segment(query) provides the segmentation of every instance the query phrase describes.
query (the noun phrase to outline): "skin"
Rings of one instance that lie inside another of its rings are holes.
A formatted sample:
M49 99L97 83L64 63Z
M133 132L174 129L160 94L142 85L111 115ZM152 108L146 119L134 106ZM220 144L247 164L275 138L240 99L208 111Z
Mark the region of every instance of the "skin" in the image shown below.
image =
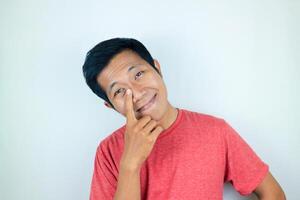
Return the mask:
M284 192L279 184L269 171L266 176L263 180L254 191L254 192L258 197L261 200L286 200L286 197Z
M155 143L157 138L163 129L162 127L157 125L157 121L153 120L149 115L142 117L139 121L135 116L134 110L133 108L132 93L129 88L126 93L125 105L126 109L126 121L125 142L125 146L120 163L120 171L118 176L118 180L117 187L114 197L115 200L124 200L128 199L133 200L139 200L141 196L140 187L140 169L141 165L149 155Z
M160 66L157 60L154 59L155 67L159 70L160 74L136 53L130 50L126 50L114 56L103 71L97 76L97 81L102 88L106 93L110 101L113 105L116 111L126 117L126 125L124 150L120 162L117 187L113 200L138 200L141 198L140 183L140 169L142 164L149 155L159 134L170 126L175 121L179 111L171 105L167 99L167 91L161 76ZM147 104L153 97L155 100L147 110L139 111L139 109ZM112 108L109 103L105 102L106 107ZM117 83L110 89L113 82Z
M149 154L158 136L163 130L168 128L176 119L178 112L176 108L169 103L167 96L167 90L161 75L161 68L158 61L154 58L155 67L159 70L160 74L156 72L151 65L144 60L137 54L130 50L124 50L112 58L111 60L97 78L97 82L106 93L110 101L113 105L116 111L123 115L127 119L126 126L125 150L121 160L121 164L115 200L120 199L140 199L140 181L139 172L141 164ZM264 200L286 200L285 195L282 188L269 171L265 178L253 192L260 198ZM138 112L137 109L146 104L156 94L156 102L148 109L143 112ZM113 82L117 82L110 92L110 86ZM112 108L108 102L104 102L105 106ZM136 66L129 73L128 70L131 66ZM127 89L131 90L130 94L126 94ZM132 182L128 183L129 179Z
M97 78L97 81L106 93L110 101L119 113L126 117L125 109L125 93L126 89L131 89L133 96L133 107L137 120L146 115L152 116L150 117L157 121L165 130L175 121L178 113L177 109L169 103L167 96L167 90L164 82L161 76L157 73L153 67L134 52L129 50L125 50L115 56L102 71ZM157 94L155 104L149 109L142 113L135 111L140 107L144 105L152 98L154 94ZM118 82L113 88L112 92L109 91L109 86L114 81ZM155 66L161 74L159 61L154 60ZM129 67L137 66L128 73L127 72ZM110 108L112 107L106 101L105 105ZM117 94L115 97L114 94L117 90Z

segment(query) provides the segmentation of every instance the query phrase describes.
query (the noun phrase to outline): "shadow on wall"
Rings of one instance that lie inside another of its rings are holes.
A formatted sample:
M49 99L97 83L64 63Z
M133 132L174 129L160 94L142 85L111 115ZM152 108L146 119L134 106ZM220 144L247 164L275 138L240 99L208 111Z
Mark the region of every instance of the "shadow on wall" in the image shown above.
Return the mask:
M233 187L230 183L226 183L225 185L224 183L224 188L223 199L226 200L258 200L258 199L255 194L254 194L247 196L241 196Z

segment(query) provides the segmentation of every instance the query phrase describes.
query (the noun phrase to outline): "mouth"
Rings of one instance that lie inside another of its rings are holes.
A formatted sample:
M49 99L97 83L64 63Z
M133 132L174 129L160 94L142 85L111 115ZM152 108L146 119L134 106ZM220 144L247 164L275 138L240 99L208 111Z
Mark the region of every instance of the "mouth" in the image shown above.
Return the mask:
M140 113L150 108L154 103L156 99L157 93L149 100L149 102L137 110L137 112L141 112Z

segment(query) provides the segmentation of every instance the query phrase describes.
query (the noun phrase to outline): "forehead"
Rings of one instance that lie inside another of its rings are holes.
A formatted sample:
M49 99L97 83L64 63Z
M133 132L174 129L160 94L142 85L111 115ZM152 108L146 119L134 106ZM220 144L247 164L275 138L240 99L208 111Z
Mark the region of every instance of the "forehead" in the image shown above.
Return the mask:
M113 57L108 64L101 72L98 76L97 79L98 84L100 84L105 91L107 90L109 85L114 81L117 81L117 79L122 77L127 71L129 67L142 64L148 64L146 61L141 58L138 54L133 51L129 50L124 50Z

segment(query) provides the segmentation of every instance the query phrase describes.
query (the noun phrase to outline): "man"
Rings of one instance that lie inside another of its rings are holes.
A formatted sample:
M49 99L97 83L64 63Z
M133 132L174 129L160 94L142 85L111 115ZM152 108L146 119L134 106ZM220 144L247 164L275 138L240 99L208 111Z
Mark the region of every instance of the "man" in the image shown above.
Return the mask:
M143 44L134 39L126 38L114 38L98 44L88 52L83 67L84 76L88 85L95 94L104 100L106 106L113 109L126 117L126 124L115 131L100 142L96 152L90 197L91 200L136 200L140 199L159 200L223 199L223 183L229 181L241 195L248 195L254 192L261 199L279 200L285 199L284 192L269 171L269 166L260 159L250 147L225 120L207 114L190 111L172 106L168 100L166 87L164 83L159 62L151 56Z

